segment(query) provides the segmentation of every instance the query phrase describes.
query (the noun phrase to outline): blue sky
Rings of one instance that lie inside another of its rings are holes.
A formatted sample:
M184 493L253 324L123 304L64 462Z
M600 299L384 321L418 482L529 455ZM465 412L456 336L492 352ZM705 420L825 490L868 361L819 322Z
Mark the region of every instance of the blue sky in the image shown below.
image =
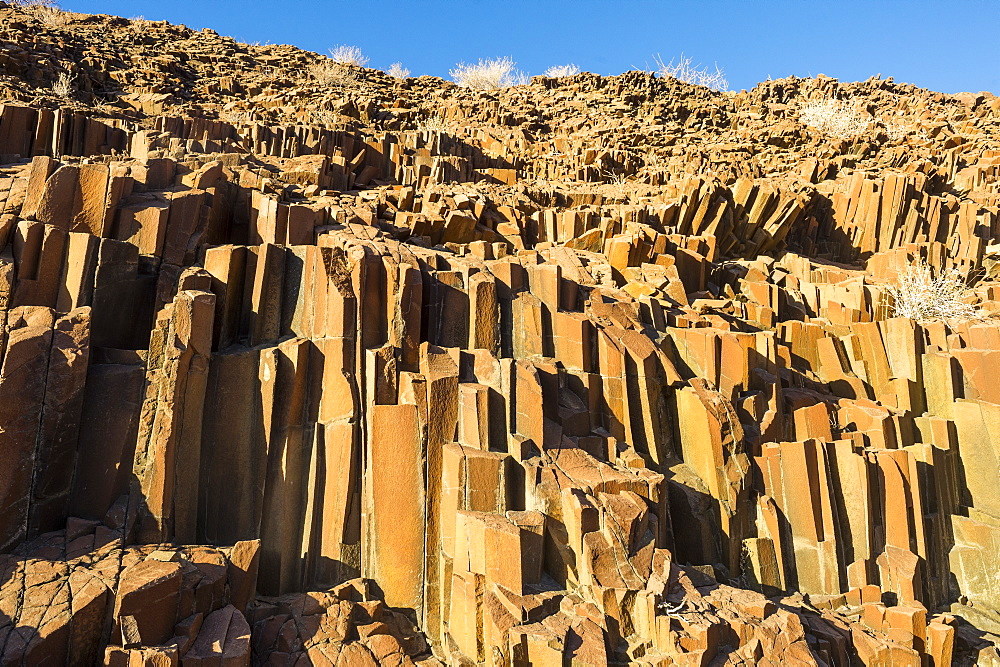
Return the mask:
M698 2L635 0L614 1L434 0L391 1L387 0L271 0L62 0L64 9L170 21L198 29L207 27L245 42L286 43L322 53L339 44L358 45L370 59L369 66L383 68L399 60L416 75L429 74L446 77L456 62L511 55L520 69L536 75L552 65L573 62L585 70L608 75L652 65L656 53L666 61L684 52L696 62L722 67L733 89L749 88L768 77L827 75L846 80L861 80L877 74L947 93L988 90L1000 95L1000 0L885 0L820 2L811 0L705 0Z

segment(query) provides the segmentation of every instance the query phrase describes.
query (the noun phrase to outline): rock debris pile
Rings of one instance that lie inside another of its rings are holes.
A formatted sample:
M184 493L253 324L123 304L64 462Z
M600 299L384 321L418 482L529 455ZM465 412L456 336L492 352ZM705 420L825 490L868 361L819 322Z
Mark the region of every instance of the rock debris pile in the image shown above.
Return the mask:
M347 65L331 78L325 58L286 46L256 46L166 23L63 13L0 4L0 664L149 665L785 665L1000 665L1000 385L1000 281L1000 99L987 94L943 95L886 80L782 79L740 93L721 93L640 72L607 77L584 73L491 91L472 91L432 77L401 79ZM893 285L914 264L961 279L971 318L918 321L894 316ZM800 121L803 104L849 99L857 134L835 136ZM52 85L69 73L70 92Z

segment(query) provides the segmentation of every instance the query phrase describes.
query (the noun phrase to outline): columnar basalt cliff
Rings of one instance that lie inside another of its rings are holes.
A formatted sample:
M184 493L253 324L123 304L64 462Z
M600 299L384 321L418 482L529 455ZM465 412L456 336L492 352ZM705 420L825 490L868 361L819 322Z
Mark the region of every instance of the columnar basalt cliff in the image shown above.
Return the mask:
M534 79L529 85L477 92L431 77L396 80L376 70L343 65L332 78L328 59L287 46L254 46L160 22L42 11L0 4L0 664L229 665L1000 664L1000 320L994 319L1000 282L1000 99L987 94L943 95L887 80L782 79L739 93L722 93L641 72ZM917 320L897 316L892 287L918 261L965 282L973 317ZM833 98L856 104L865 122L853 136L834 136L800 122L802 105Z

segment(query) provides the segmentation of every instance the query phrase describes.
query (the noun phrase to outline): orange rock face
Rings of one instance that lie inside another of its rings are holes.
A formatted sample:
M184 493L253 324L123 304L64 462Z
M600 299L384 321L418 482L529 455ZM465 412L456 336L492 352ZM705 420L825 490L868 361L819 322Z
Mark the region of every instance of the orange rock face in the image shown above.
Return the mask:
M0 3L0 664L158 665L911 665L991 664L1000 660L1000 498L999 279L1000 101L988 94L947 96L884 80L783 79L738 93L720 93L640 71L607 78L585 73L482 93L429 77L402 79L350 66L333 83L310 72L323 58L290 47L252 46L167 23L62 13ZM837 136L802 122L811 101L856 100L864 111L853 136ZM61 66L72 69L76 88L60 98L51 89ZM919 294L952 310L904 309Z

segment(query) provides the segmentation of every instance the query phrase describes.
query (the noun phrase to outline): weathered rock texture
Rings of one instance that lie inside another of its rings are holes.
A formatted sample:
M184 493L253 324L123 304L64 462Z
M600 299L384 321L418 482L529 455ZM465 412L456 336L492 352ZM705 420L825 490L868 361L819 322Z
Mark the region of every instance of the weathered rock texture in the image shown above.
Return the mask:
M375 70L343 69L333 84L314 75L325 59L288 47L242 45L209 31L101 16L49 15L0 4L0 364L0 553L0 662L6 664L221 665L412 665L798 664L935 665L1000 662L1000 385L1000 331L996 319L1000 99L985 94L948 96L878 79L848 85L828 78L771 81L728 95L635 71L611 78L587 74L476 93L430 77L397 81ZM893 316L886 286L917 257L968 278L983 319L915 322ZM871 123L851 140L825 136L797 120L802 102L836 96L859 103ZM61 69L74 73L75 92L57 99L49 89Z

